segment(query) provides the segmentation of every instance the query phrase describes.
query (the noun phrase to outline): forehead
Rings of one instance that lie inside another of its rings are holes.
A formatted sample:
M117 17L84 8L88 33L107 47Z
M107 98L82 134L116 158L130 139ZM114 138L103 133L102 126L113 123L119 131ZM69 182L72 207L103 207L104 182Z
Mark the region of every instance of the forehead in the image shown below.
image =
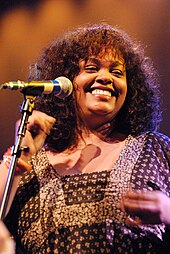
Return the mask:
M117 66L118 65L122 65L125 69L125 62L120 52L120 51L113 49L114 50L108 49L103 49L97 54L89 54L86 58L82 59L79 60L79 67L81 67L85 64L89 62L92 63L96 64L100 64L102 62L109 62L107 63L113 65L113 64Z
M94 54L90 53L88 55L84 60L86 63L89 60L96 58L98 59L102 59L106 61L118 61L124 64L125 62L123 57L120 51L119 51L115 49L105 49L105 48L101 50L98 54Z

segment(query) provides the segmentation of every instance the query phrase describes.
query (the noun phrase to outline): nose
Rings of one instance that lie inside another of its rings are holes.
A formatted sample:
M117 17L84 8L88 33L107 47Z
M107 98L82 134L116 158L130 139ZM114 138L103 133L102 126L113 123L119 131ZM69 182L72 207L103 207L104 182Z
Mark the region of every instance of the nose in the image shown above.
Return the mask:
M103 70L99 72L98 71L98 76L96 78L96 82L100 84L105 85L112 84L113 82L112 77L109 71L107 70Z

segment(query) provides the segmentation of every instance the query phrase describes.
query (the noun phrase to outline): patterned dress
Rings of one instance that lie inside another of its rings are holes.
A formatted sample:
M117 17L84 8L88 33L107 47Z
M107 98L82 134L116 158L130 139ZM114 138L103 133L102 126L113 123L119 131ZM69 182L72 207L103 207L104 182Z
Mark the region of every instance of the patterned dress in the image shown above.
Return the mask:
M170 154L170 139L163 134L150 132L142 134L137 137L130 136L126 139L126 143L118 159L110 171L104 170L100 172L77 174L65 176L59 176L49 162L45 151L41 150L33 159L33 170L29 173L25 173L22 179L12 206L6 220L6 224L15 238L17 245L17 253L38 253L42 254L46 253L75 254L92 253L139 254L170 253L170 235L168 227L164 224L143 226L138 227L126 226L125 221L128 215L121 211L119 205L122 193L126 191L131 187L133 189L154 191L148 185L148 181L155 183L166 195L170 196L170 174L169 170Z

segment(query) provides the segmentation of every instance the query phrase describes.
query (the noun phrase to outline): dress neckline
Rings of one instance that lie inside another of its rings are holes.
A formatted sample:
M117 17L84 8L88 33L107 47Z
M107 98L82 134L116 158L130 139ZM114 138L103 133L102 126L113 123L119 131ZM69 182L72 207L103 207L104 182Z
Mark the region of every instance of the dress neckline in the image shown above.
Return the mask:
M125 138L125 144L122 149L117 160L114 162L111 168L106 170L107 169L92 171L94 172L80 172L82 171L75 173L71 174L67 174L61 175L58 173L50 162L48 158L47 151L44 150L46 149L41 149L43 150L47 161L49 166L53 168L54 171L55 169L56 174L60 179L64 179L70 177L76 177L92 175L96 175L108 172L109 173L110 173L122 157L125 152L128 148L128 144L135 138L130 134Z

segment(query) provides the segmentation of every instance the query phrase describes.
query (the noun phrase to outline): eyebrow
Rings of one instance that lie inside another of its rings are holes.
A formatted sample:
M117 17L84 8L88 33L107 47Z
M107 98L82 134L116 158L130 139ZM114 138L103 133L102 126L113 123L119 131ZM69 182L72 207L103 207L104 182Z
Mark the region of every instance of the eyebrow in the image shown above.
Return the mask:
M89 62L87 61L89 61L98 65L100 65L100 60L97 59L97 58L89 57L91 58L87 58L85 61L85 64ZM111 67L115 67L120 66L120 65L124 67L125 65L126 64L120 61L116 60L111 63Z

